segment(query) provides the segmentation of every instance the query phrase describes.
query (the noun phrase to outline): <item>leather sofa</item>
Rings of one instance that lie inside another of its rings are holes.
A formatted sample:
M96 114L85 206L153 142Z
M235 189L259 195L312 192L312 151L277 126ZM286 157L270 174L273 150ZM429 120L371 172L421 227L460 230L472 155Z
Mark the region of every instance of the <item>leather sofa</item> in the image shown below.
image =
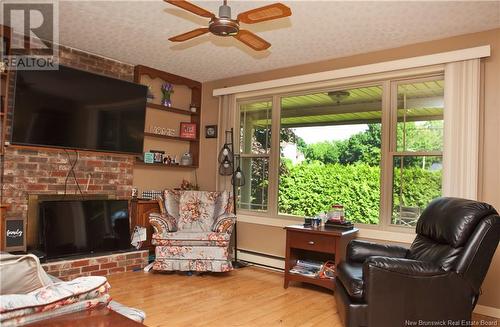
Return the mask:
M360 326L379 327L418 325L420 323L437 323L444 326L453 325L465 326L471 315L481 292L480 288L500 239L500 218L496 210L490 205L485 203L457 198L442 197L434 200L422 213L416 227L417 236L409 249L400 246L380 244L357 240L353 240L348 244L345 261L338 264L335 297L339 314L346 327Z

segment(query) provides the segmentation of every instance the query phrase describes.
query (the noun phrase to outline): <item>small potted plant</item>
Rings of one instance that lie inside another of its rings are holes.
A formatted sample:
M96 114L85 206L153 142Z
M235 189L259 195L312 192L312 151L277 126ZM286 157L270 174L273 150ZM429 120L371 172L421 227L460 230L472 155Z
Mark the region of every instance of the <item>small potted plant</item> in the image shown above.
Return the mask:
M174 92L173 88L173 84L167 82L167 83L162 84L161 88L162 96L162 101L161 103L163 106L170 107L172 106L171 96Z

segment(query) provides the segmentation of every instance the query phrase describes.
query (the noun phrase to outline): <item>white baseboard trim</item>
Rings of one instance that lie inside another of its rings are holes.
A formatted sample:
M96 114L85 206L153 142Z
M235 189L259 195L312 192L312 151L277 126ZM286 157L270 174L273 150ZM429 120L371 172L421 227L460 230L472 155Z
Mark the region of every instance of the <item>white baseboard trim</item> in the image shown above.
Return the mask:
M259 265L280 269L284 269L285 262L283 258L267 255L261 254L254 252L250 252L242 250L238 250L238 259ZM491 317L500 318L500 309L488 306L480 305L475 306L474 313L483 315Z
M252 263L279 269L285 269L285 263L283 258L276 257L272 256L264 255L257 253L238 250L238 259Z
M499 318L500 318L500 308L496 308L488 306L480 305L476 305L475 310L474 308L474 313L492 317Z

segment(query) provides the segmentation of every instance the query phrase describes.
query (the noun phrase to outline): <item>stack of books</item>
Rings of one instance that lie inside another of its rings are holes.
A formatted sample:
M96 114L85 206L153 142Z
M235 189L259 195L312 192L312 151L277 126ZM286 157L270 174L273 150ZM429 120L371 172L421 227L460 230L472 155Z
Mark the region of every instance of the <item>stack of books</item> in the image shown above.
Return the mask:
M290 273L314 278L319 276L319 274L323 267L323 262L316 261L312 260L297 260L297 262L295 266L290 269Z
M352 222L346 221L342 222L338 221L328 220L325 223L325 227L328 228L339 228L348 230L354 228L354 224Z

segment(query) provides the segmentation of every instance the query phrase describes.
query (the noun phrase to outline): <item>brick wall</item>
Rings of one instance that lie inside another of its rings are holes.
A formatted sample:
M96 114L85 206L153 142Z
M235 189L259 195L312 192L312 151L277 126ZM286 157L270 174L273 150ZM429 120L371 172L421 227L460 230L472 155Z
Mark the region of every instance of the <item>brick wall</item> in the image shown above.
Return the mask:
M145 250L128 253L122 253L96 257L82 259L68 260L42 264L43 268L50 274L63 280L71 280L77 277L84 276L104 276L127 271L131 271L144 268L148 263L148 250Z
M28 208L27 203L29 193L43 194L64 194L64 183L70 167L67 153L62 150L38 148L34 147L28 148L9 146L6 150L4 160L3 187L2 202L10 206L7 212L8 217L26 217ZM89 194L112 194L120 198L127 198L131 190L133 178L133 156L79 151L79 160L74 170L82 190L86 189L87 181L90 176L90 182L87 192ZM133 81L133 66L66 47L60 46L59 62L64 65L83 70L129 81ZM77 188L73 178L69 178L67 192L71 194L77 192ZM13 96L9 100L9 111L7 125L11 126ZM8 127L6 140L10 140L10 127ZM75 158L75 152L70 150L71 160Z

